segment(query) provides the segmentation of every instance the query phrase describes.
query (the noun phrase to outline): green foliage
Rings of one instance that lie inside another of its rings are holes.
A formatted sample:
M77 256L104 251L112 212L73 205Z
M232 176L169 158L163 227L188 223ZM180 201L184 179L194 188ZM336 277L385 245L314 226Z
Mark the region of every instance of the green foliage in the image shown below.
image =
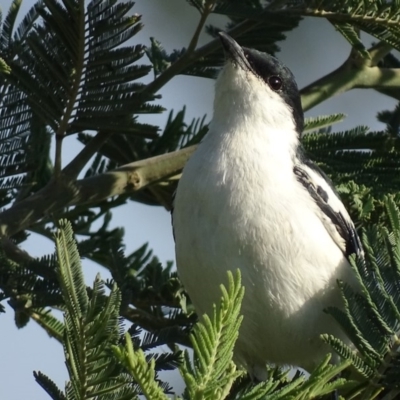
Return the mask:
M285 39L285 33L293 29L298 25L300 18L288 15L279 15L263 12L263 21L254 26L252 29L244 30L240 36L240 41L243 46L258 48L258 50L273 53L277 52L279 48L276 42ZM207 26L206 30L212 37L216 38L219 31L224 30L228 31L243 24L246 18L259 15L262 10L262 5L258 0L254 1L250 1L235 0L233 1L217 1L212 9L212 13L227 16L230 20L224 28L212 26ZM215 78L219 68L223 63L225 57L218 46L214 50L209 52L203 56L196 62L183 69L180 73L186 75L210 78ZM176 49L169 55L163 48L160 41L152 38L151 43L151 47L147 50L149 58L152 63L155 74L160 74L166 70L169 66L185 55L187 48ZM190 1L191 4L200 10L204 8L204 2L198 1Z
M370 59L370 55L360 38L359 34L356 30L354 26L349 23L333 23L333 26L339 31L355 50L357 50L363 58Z
M185 395L189 399L224 399L229 393L235 379L241 376L243 372L239 371L232 360L234 346L242 319L240 315L240 307L244 293L244 289L241 285L239 270L235 276L228 274L228 289L221 285L222 297L220 307L214 306L213 315L209 318L206 314L195 327L191 336L191 341L194 351L194 360L192 365L188 354L186 351L184 361L180 369L187 387Z
M169 343L188 344L188 330L196 318L178 279L170 263L163 268L146 244L129 254L124 255L123 233L121 229L108 230L109 219L96 233L87 232L87 226L80 219L73 223L76 232L87 237L78 244L80 255L101 265L110 272L112 279L106 281L106 286L111 290L117 283L122 297L120 312L127 320L155 332L169 328ZM3 260L0 264L0 300L9 299L9 303L15 310L16 322L19 327L26 325L31 318L44 328L48 334L61 341L62 327L57 319L52 316L49 308L64 309L64 302L61 289L55 272L56 266L56 258L55 254L37 259L28 258L18 263L13 262L3 255ZM54 234L50 229L45 235L50 237Z
M47 163L50 146L45 146L41 152L36 149L43 141L42 131L55 134L60 141L65 136L88 129L124 133L148 138L156 136L157 127L138 123L133 115L162 111L160 107L148 104L156 97L140 93L144 85L136 81L149 73L151 67L137 64L144 54L144 46L122 46L142 28L138 14L127 16L133 6L132 2L118 3L114 0L90 2L85 10L83 1L69 0L62 4L55 0L40 2L34 6L14 32L14 27L21 1L14 0L1 27L0 36L1 67L0 79L0 151L2 158L0 171L1 187L8 188L23 185L35 185L43 176L44 170L38 177L37 163ZM110 112L119 118L109 119Z
M127 116L131 114L157 110L142 103L137 92L142 85L131 82L149 73L149 67L135 64L143 55L143 48L139 46L120 47L141 29L140 17L127 15L134 3L129 2L117 4L113 1L95 2L88 3L87 12L79 1L65 1L63 5L54 0L47 0L37 8L42 22L36 25L34 30L30 31L26 50L16 58L7 59L13 72L11 83L15 85L29 97L29 105L35 114L58 135L72 134L87 128L139 133L139 130ZM121 117L119 124L113 123L106 116L109 112L118 113Z
M366 127L361 126L350 130L333 134L324 131L305 135L303 141L305 147L310 155L333 179L335 183L340 184L346 182L353 181L358 185L364 185L370 188L373 194L395 193L399 190L400 153L399 138L387 132L372 132Z
M119 391L125 380L123 376L112 376L115 371L115 366L109 356L110 345L118 343L121 330L119 323L120 294L117 288L113 288L109 296L105 297L104 285L98 276L94 283L91 298L87 294L79 257L71 226L65 221L60 221L60 228L57 234L56 241L58 265L57 272L62 294L65 304L63 345L66 356L66 363L70 379L66 386L65 393L66 399L84 399L113 391ZM133 389L131 395L136 394Z
M10 82L13 78L11 59L18 56L18 51L22 49L26 31L30 29L38 16L36 7L32 8L14 34L14 28L16 20L21 4L21 0L14 0L4 20L0 17L0 52L1 56L0 65L0 149L1 158L0 175L0 186L7 189L8 188L21 185L22 181L22 174L32 170L32 153L28 151L30 124L33 118L30 108L27 102L27 95L11 85Z
M204 137L208 130L208 125L204 123L206 117L194 119L188 124L185 120L186 107L176 113L170 112L166 123L159 137L151 141L136 136L115 134L103 145L93 163L86 176L92 176L96 174L111 170L124 164L177 150L181 148L196 144ZM172 180L157 187L152 187L118 199L119 202L124 202L128 198L149 205L157 205L161 204L168 207L172 202L172 198L176 188L176 180ZM79 134L79 140L85 144L89 143L91 136L87 134Z
M123 371L124 364L120 358L120 364L112 355L112 349L117 349L122 333L121 321L119 316L121 301L121 294L115 283L107 296L104 283L98 275L91 290L87 289L84 282L80 258L70 223L62 219L56 237L57 263L57 273L63 299L65 304L64 321L63 325L55 323L53 318L42 319L43 324L49 326L57 326L56 330L62 334L62 339L70 381L66 383L65 393L61 392L49 378L41 373L35 373L35 377L38 382L53 399L88 399L94 397L100 399L133 399L143 390L142 384L144 379L157 387L161 393L169 387L164 384L155 383L156 372L162 369L175 367L180 354L164 356L163 360L157 360L154 354L149 355L149 362L141 348L136 351L140 356L140 368L145 368L152 373L143 379L143 375L134 375L135 381L131 380L128 374ZM147 349L166 343L157 337L147 338ZM125 336L126 344L133 352L132 340L128 332ZM150 392L152 400L155 392Z
M398 366L400 223L398 207L400 200L400 107L380 112L377 119L387 126L383 132L371 132L366 126L332 134L331 126L345 117L339 114L306 119L303 144L313 159L330 175L358 227L362 226L366 261L352 260L352 266L359 280L359 288L340 283L346 309L328 309L355 344L351 348L330 335L323 337L345 361L332 366L328 355L308 378L297 373L291 380L285 371L268 366L268 381L255 383L231 361L240 321L240 300L243 293L238 275L230 275L228 289L222 289L222 299L210 317L204 316L197 325L197 316L170 262L163 266L146 245L125 256L124 229L111 227L113 209L130 201L170 208L181 168L158 167L156 161L200 142L209 129L205 117L187 121L184 108L178 111L170 110L165 127L139 122L139 115L165 111L154 102L165 85L178 74L214 79L224 59L216 36L220 28L206 24L210 13L228 18L224 28L243 45L276 54L281 40L306 17L326 18L355 49L339 71L364 72L371 68L396 75L400 63L387 45L400 50L400 1L329 1L189 0L199 13L199 23L186 47L167 52L159 38L150 38L147 47L137 42L142 20L128 0L95 0L85 5L84 0L46 0L36 3L17 26L21 0L13 0L8 12L0 20L0 232L0 300L13 307L16 325L22 329L31 319L64 346L70 380L63 392L45 374L35 372L35 378L53 399L100 399L165 398L174 390L160 380L159 371L180 367L186 386L185 399L271 400L320 398L337 389L344 398L392 398L399 393ZM53 241L56 230L57 253L35 259L17 248L29 237L26 228ZM115 192L101 187L87 188L95 177L108 176L110 189L121 184L110 177L117 167L136 178L141 190ZM335 72L309 86L323 99L356 86L341 87L343 76L336 77ZM84 284L80 256L89 259L110 273L111 278L103 282L98 276L90 289ZM62 163L63 137L76 134L84 148L65 169ZM393 87L382 81L371 88L400 100L399 83L393 78ZM77 194L87 183L84 200L61 199L56 194L65 186ZM367 32L380 42L370 50L365 47L360 32ZM193 362L187 352L182 361L177 344L194 348ZM205 29L211 41L198 47L199 34ZM361 376L347 377L349 363ZM64 322L56 318L52 310L64 311ZM122 332L122 322L133 324L125 336ZM100 200L92 200L99 189L107 194ZM164 344L174 351L159 353L158 348ZM72 224L63 222L57 228L57 219L66 217ZM151 69L155 78L146 84L142 78L149 80ZM49 156L54 138L55 157ZM303 104L310 92L302 91ZM140 171L129 168L136 161ZM82 171L83 180L75 180ZM92 157L91 166L83 169ZM9 232L10 223L17 227Z
M366 54L361 43L357 38L356 30L360 29L369 34L389 44L394 48L399 49L399 43L400 33L398 29L398 23L400 15L400 5L398 1L393 1L389 3L385 1L367 1L353 0L342 2L334 2L327 0L303 0L296 1L294 6L290 11L296 14L326 18L337 27L340 33L359 51Z
M155 362L153 358L148 364L143 351L141 349L135 350L133 346L132 341L128 333L125 337L126 344L124 348L116 346L113 347L114 354L129 372L141 388L141 391L147 400L163 400L167 398L159 384L155 380Z
M48 313L42 312L41 326L52 327L52 336L56 330L63 345L70 379L65 388L65 392L61 391L52 380L41 372L34 372L35 378L52 399L62 400L69 399L137 399L139 394L150 400L165 399L171 388L159 379L158 371L179 367L186 386L184 399L208 399L216 400L230 398L252 400L264 398L271 399L305 399L330 393L349 384L345 379L331 380L350 363L342 363L336 366L329 365L329 355L307 380L301 375L288 381L287 374L276 370L271 372L269 381L257 384L251 382L234 388L244 375L244 371L239 369L232 360L234 347L241 321L240 307L244 292L238 270L235 276L228 274L228 287L221 286L222 297L219 305L215 306L211 318L205 315L195 326L190 338L194 353L193 362L186 350L183 360L180 351L176 349L173 353L148 353L149 351L167 343L173 344L177 340L169 329L155 334L141 335L141 329L133 325L123 337L119 310L121 302L120 292L115 283L107 296L104 284L97 275L92 290L85 287L77 246L74 240L71 224L61 219L56 237L57 263L57 274L65 307L63 325Z
M313 131L303 137L303 145L312 159L317 162L326 173L331 177L347 208L358 225L380 224L389 222L384 202L385 195L390 193L396 202L400 201L399 193L400 189L399 173L400 147L399 137L400 127L399 106L397 105L394 110L379 113L378 119L386 125L386 130L378 132L371 132L368 127L362 126L347 131L334 133L323 124L326 117L328 125L335 122L335 116L323 117L316 118L316 126L311 125ZM306 132L310 123L306 120Z
M5 74L9 74L11 71L11 69L1 57L0 60L0 73Z
M303 134L311 132L317 130L321 130L328 127L332 126L334 124L341 122L347 117L343 114L337 113L339 114L335 114L324 116L312 117L306 118L305 117Z
M338 339L324 334L324 338L341 357L350 361L360 374L366 378L368 383L364 391L363 398L374 398L382 391L388 392L399 389L399 354L398 350L400 345L398 334L400 323L400 298L399 294L400 276L400 211L392 198L386 197L385 202L386 209L390 222L390 229L383 227L370 227L364 231L362 236L365 253L365 259L351 258L351 264L357 278L360 289L351 287L346 283L340 282L340 287L345 305L344 311L332 307L327 310L338 322L350 338L358 351L357 354Z
M37 322L39 326L40 326L46 331L49 336L54 338L58 340L58 341L62 343L64 334L65 325L58 319L53 315L49 309L42 309L36 308L30 313L30 317Z

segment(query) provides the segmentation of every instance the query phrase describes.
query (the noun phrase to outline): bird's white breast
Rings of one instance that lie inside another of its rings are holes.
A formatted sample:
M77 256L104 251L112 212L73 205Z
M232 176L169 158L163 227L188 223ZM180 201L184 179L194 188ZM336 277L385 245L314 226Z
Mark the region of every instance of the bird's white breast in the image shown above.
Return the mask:
M327 351L319 340L318 334L328 332L341 336L333 319L323 313L323 308L339 303L336 280L346 278L350 271L347 261L317 216L317 207L307 192L296 180L293 171L292 155L288 149L293 139L285 129L279 129L272 124L267 125L264 117L250 120L233 115L227 120L214 118L210 131L186 165L176 193L173 218L178 272L199 314L211 312L213 303L220 300L219 284L226 283L226 271L240 268L246 292L241 311L244 317L236 349L237 360L250 368L258 368L267 362L296 365L311 368Z

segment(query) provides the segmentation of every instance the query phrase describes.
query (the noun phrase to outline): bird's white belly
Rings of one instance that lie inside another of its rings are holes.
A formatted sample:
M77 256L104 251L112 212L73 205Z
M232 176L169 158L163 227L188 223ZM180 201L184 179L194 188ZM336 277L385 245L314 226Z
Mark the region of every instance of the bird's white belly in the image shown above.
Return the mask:
M243 321L235 352L237 360L250 368L258 368L267 362L302 366L307 369L312 367L328 350L319 339L319 333L330 333L342 336L334 320L322 311L325 307L339 304L340 298L336 283L337 279L349 280L351 270L344 256L313 211L314 203L309 195L294 178L289 183L278 174L287 172L280 170L272 171L251 159L258 159L256 146L247 154L242 157L223 158L220 151L217 158L209 147L207 152L197 151L187 165L179 185L175 200L174 224L178 272L199 314L211 312L213 303L219 301L220 295L219 285L226 282L226 271L240 268L245 289L245 295L242 306Z

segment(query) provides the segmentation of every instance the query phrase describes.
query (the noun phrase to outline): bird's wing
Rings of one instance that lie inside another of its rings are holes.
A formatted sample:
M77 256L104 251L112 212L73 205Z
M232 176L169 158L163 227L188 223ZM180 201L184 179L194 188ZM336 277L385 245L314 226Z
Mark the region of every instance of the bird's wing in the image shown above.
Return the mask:
M362 246L354 225L348 213L335 190L328 177L321 171L317 165L308 160L302 160L302 164L295 165L294 170L297 179L309 193L320 209L323 222L326 229L347 258L352 254L360 256L363 254Z

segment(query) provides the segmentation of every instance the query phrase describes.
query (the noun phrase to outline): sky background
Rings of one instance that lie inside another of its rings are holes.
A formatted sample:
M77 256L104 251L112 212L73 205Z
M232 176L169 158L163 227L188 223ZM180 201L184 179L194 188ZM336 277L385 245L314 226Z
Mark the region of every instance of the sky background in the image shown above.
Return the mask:
M64 388L65 382L68 378L64 362L63 350L60 344L47 336L45 332L32 321L24 328L19 330L15 327L12 310L7 306L7 314L0 314L0 400L40 400L49 398L40 386L34 381L32 371L40 371L49 376L60 388ZM300 89L341 65L348 55L351 48L340 34L325 20L307 18L300 23L300 27L288 34L288 39L280 44L282 49L278 56L293 71ZM131 40L135 44L150 45L150 36L160 40L167 51L187 46L198 21L198 12L184 0L137 0L132 12L142 14L144 29ZM126 233L125 240L127 254L147 242L163 263L168 260L174 260L174 248L169 213L160 207L151 207L131 202L114 210L111 227L123 227ZM180 76L174 79L161 90L162 99L158 102L168 110L161 115L141 117L141 121L164 126L170 109L178 111L186 104L186 122L207 114L207 121L211 119L214 81L207 79ZM392 99L371 90L358 89L344 94L329 100L311 110L305 116L312 116L336 113L344 113L349 116L344 122L335 126L334 130L343 130L359 125L367 125L376 131L384 127L376 121L376 113L381 110L393 108L396 102ZM24 248L33 256L41 256L53 252L53 242L33 234L24 244ZM105 270L86 260L82 260L87 284L91 285L97 272L104 278L108 277ZM66 165L76 154L81 147L74 136L64 142L63 164ZM226 20L222 17L212 16L208 22L223 28ZM35 2L31 0L24 0L20 14L22 17ZM7 12L11 0L0 0L0 6L4 16ZM200 39L200 45L205 43L210 39L204 33ZM371 44L371 37L362 36L366 44ZM143 82L148 82L154 77L150 74ZM142 58L141 63L148 63L148 59Z

